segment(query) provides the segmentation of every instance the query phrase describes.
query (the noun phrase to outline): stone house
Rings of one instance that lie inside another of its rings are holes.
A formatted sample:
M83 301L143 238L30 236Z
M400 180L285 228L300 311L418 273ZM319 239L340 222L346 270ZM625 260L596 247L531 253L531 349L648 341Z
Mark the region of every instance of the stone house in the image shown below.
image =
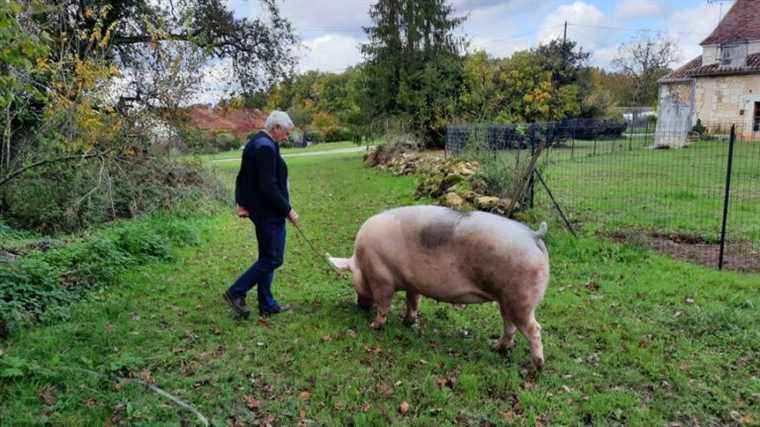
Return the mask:
M660 80L660 88L658 112L658 122L655 137L655 145L679 147L686 144L687 134L699 119L706 128L727 130L734 123L743 138L749 139L760 135L760 0L737 0L733 6L710 36L701 43L703 51L701 55Z

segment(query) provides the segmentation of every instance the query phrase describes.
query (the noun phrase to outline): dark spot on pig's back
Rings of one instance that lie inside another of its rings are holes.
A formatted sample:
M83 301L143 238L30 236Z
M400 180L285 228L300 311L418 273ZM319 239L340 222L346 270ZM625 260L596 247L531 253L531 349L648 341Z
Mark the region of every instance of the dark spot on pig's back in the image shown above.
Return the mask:
M447 245L450 243L455 231L461 220L469 216L469 212L460 212L451 210L439 215L433 217L427 224L423 226L419 233L419 240L422 247L428 250L434 250Z

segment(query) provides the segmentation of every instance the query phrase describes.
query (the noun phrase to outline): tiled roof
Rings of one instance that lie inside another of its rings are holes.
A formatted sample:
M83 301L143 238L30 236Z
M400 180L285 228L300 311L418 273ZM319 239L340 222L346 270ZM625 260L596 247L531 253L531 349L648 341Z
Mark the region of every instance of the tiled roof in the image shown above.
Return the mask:
M702 77L743 74L760 74L760 53L748 55L744 66L740 67L722 67L717 63L702 66L702 55L696 58L673 72L659 81L666 83L681 81L696 77Z
M711 45L760 40L760 0L737 0L730 10L710 36L701 43L701 45Z

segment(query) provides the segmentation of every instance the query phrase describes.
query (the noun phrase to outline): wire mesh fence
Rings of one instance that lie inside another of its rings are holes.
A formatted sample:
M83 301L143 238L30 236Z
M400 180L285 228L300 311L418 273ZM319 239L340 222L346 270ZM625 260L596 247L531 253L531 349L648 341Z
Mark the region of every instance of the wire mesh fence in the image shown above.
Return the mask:
M724 213L726 206L725 260L728 268L760 271L760 133L736 126L735 138L731 138L732 123L705 123L695 132L685 132L679 128L670 133L661 125L657 127L650 121L626 123L586 120L519 125L458 125L449 127L446 142L447 154L465 156L486 152L495 161L517 166L522 165L539 146L543 148L537 169L558 204L575 226L589 227L612 238L624 240L640 240L676 257L710 265L719 263ZM540 208L553 208L554 203L546 188L534 182L523 203ZM729 149L733 144L732 170L729 176Z

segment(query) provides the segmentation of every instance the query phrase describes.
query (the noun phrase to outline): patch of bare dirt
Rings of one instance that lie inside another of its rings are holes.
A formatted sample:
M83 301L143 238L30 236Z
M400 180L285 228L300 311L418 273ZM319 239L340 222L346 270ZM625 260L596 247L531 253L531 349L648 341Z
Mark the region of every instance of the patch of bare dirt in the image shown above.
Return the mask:
M618 231L607 235L618 242L636 243L668 255L675 259L710 267L717 267L720 253L720 242L710 242L699 236L695 235L676 233L669 234L652 232L628 231ZM727 243L724 256L724 269L748 272L760 272L760 252L753 249L752 242L747 241Z

